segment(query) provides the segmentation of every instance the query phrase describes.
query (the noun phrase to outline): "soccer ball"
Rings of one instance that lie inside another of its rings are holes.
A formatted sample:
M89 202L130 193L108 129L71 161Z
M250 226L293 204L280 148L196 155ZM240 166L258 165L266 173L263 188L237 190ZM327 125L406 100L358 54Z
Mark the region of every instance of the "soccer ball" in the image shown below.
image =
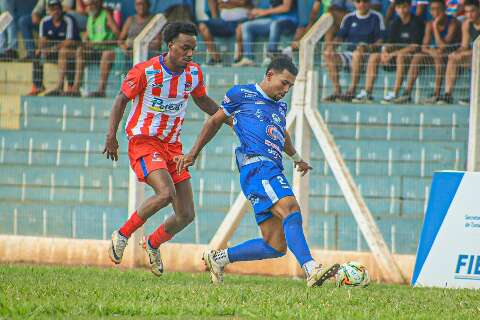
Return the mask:
M345 286L350 287L364 287L369 284L370 280L367 269L365 266L357 262L351 261L341 265L335 277L336 279L336 283L337 287Z

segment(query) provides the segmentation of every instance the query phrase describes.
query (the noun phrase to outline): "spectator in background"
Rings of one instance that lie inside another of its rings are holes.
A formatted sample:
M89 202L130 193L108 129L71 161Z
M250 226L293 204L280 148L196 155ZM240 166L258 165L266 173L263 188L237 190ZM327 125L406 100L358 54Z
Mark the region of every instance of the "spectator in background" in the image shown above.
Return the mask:
M327 12L331 14L334 20L332 27L326 32L325 37L325 42L327 50L333 50L332 44L340 28L341 23L346 14L356 11L354 1L350 0L331 0L328 6L328 0L326 0L324 4L328 8ZM381 10L381 0L370 0L370 8L377 11Z
M392 71L396 69L396 77L393 92L388 92L382 102L389 103L398 96L402 84L406 69L415 52L419 50L422 43L425 26L423 20L411 13L411 0L395 0L395 10L397 15L392 22L387 33L387 43L382 48L381 53L372 53L369 58L366 76L365 89L352 101L358 103L364 103L373 101L372 93L375 80L377 76L378 65L381 64L386 71Z
M211 57L207 63L211 65L221 63L221 58L215 47L213 36L224 37L230 37L236 35L237 37L237 43L241 43L241 32L236 30L240 23L241 23L248 19L248 12L252 7L251 0L208 0L211 16L209 20L200 22L198 26L199 31L205 42L207 47L207 50Z
M87 8L89 15L87 22L87 29L82 46L78 47L76 53L76 69L74 86L69 94L75 96L80 96L80 88L84 70L85 62L90 63L98 63L100 60L100 80L97 91L90 93L89 97L105 97L105 92L109 73L114 62L115 58L115 54L114 49L117 44L117 38L121 34L110 12L102 7L103 0L87 0Z
M416 16L420 18L425 22L428 20L428 10L429 0L412 0L411 7L411 13ZM387 12L385 16L385 23L388 25L394 16L395 10L395 1L393 0L389 0L390 4L387 10ZM450 0L445 0L448 1ZM456 1L458 0L453 0Z
M17 19L15 13L15 0L0 0L0 12L8 12L13 17L13 21L9 25L0 35L0 60L10 61L18 58L17 27L16 29Z
M46 14L47 0L38 0L31 14L32 15L25 15L19 18L19 25L23 38L24 44L27 54L24 60L32 60L35 55L35 45L34 41L33 32L38 29L38 26L41 20ZM63 10L68 11L74 6L74 0L63 0L62 3Z
M449 15L453 16L457 18L463 17L464 13L464 9L463 0L445 0L446 10L446 14Z
M370 4L369 0L356 0L355 5L356 11L346 15L343 19L338 33L332 45L326 47L324 54L324 58L334 90L333 94L326 98L325 101L341 101L350 102L355 96L356 88L360 78L360 74L362 66L368 58L370 54L378 51L379 47L382 42L385 35L385 28L382 15L377 11L370 9ZM341 67L347 68L351 68L351 84L345 94L342 94L341 87L339 81L339 72ZM337 53L335 49L337 43L344 41L347 47L345 52Z
M132 57L133 43L134 39L138 36L143 29L150 21L153 16L149 12L150 8L150 4L149 0L135 0L135 7L136 15L128 17L123 26L119 38L119 47L127 57ZM161 44L159 39L153 43L154 49L159 49Z
M480 34L480 9L478 0L465 0L464 4L465 20L462 24L462 42L460 48L453 52L448 57L448 61L445 74L446 79L445 82L445 93L438 101L439 104L449 104L453 103L452 93L459 71L471 67L472 59L472 51L473 43ZM469 99L458 101L462 104L469 104Z
M282 53L292 57L293 51L299 50L299 42L304 35L306 34L317 20L322 7L322 2L329 2L322 0L314 0L314 2L310 12L308 24L305 26L299 26L296 30L293 40L290 46L289 46L282 51ZM325 10L328 8L324 8L324 12Z
M458 21L455 17L446 15L445 9L445 2L442 0L430 0L430 11L433 19L426 24L422 50L414 55L409 68L407 85L402 95L392 101L396 103L406 103L411 102L411 95L415 82L418 77L421 68L433 64L435 69L435 80L433 96L423 101L426 103L437 103L440 97L441 86L443 79L444 70L448 53L455 49L455 44L459 43L460 39L460 25Z
M296 4L296 0L270 0L270 8L264 9L257 8L250 10L249 15L250 21L244 22L241 26L242 42L236 44L239 46L243 45L243 58L232 66L238 67L245 66L251 66L255 65L253 53L253 43L257 36L269 36L267 51L270 57L277 52L277 46L282 33L291 32L293 33L298 23ZM271 61L268 57L263 64L267 64Z
M41 20L39 27L39 44L33 64L33 84L31 92L27 95L37 95L46 89L43 84L43 64L47 61L58 61L59 73L59 77L57 87L44 95L49 96L56 96L63 95L64 80L66 75L70 86L73 85L75 49L80 39L78 28L73 17L63 11L60 0L47 0L48 10L48 15Z

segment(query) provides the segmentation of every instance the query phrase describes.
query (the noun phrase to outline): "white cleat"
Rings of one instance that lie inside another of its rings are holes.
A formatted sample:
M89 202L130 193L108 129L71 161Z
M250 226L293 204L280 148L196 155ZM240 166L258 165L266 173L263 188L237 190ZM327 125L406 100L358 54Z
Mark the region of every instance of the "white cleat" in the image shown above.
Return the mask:
M112 234L111 241L111 245L109 251L110 260L116 264L118 264L121 262L126 245L127 246L128 242L128 238L125 237L120 234L118 230L115 230Z
M338 271L340 267L338 263L324 269L321 265L317 266L310 275L307 279L307 285L308 287L312 287L321 286L326 280L335 276Z
M147 254L148 255L152 273L157 276L161 276L163 273L163 264L159 248L157 249L153 248L150 246L146 237L143 237L142 242L141 240L140 244L145 250Z
M203 258L202 258L210 273L211 282L214 284L221 284L223 283L224 271L224 267L220 265L214 260L214 255L218 252L215 250L208 250L203 253Z

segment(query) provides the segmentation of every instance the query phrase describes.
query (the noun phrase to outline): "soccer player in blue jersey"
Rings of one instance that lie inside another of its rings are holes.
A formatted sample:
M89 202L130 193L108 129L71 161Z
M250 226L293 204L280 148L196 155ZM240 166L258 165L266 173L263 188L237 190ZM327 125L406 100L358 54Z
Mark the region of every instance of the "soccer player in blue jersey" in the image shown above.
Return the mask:
M192 165L202 149L214 136L223 123L229 118L233 118L234 129L242 145L235 150L242 191L253 206L257 223L260 227L263 238L253 239L223 250L211 250L204 252L203 258L210 272L213 284L223 282L224 265L235 262L277 258L285 255L287 248L293 253L305 273L308 287L319 286L327 279L334 276L339 268L338 264L324 268L313 260L303 232L300 208L287 179L283 173L282 151L292 158L298 171L305 175L311 168L296 152L286 128L287 104L281 100L294 84L298 69L287 56L279 56L272 61L268 67L263 81L259 84L237 85L230 89L223 100L221 109L214 114L205 124L191 151L178 161L177 168L179 172Z

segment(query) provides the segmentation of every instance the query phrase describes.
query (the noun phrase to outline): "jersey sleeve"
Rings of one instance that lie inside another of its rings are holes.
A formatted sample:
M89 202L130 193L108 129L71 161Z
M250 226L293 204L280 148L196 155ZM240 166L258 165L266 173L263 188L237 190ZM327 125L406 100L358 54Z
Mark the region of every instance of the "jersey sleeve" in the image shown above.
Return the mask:
M339 31L337 32L336 36L342 39L343 40L347 39L350 27L350 21L349 16L347 16L342 19L342 20Z
M121 87L121 91L130 99L134 99L138 95L145 89L147 84L146 82L146 78L144 70L142 67L137 65L129 71L127 75L123 81Z
M203 73L200 67L198 66L197 65L198 71L198 80L199 80L198 84L195 88L191 93L192 96L195 97L201 97L206 95L206 89L203 76Z
M241 104L240 102L240 98L239 91L238 87L232 87L232 88L228 90L221 104L221 107L227 116L231 116L234 112L238 110Z

